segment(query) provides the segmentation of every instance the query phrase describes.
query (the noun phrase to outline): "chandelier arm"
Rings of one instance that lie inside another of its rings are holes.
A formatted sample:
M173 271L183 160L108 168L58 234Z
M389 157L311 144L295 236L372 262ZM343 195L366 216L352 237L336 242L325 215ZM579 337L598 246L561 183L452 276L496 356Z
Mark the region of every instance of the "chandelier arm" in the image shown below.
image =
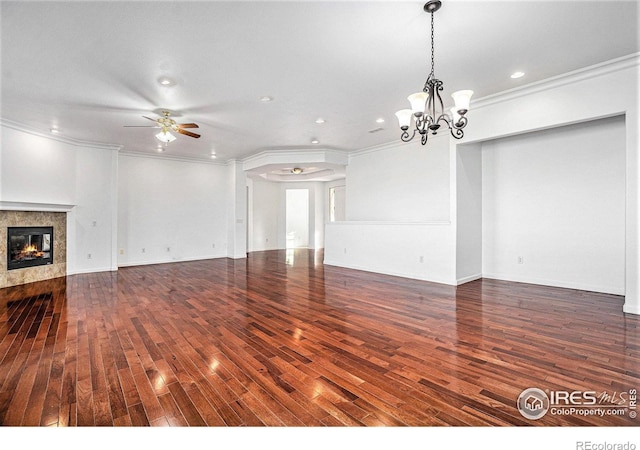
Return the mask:
M411 141L414 137L416 133L416 130L414 129L412 134L410 135L407 130L406 131L405 129L401 135L401 139L403 142L407 142Z
M417 131L421 134L423 134L428 125L433 121L432 117L428 114L423 114L420 118L416 119L415 127Z
M428 140L429 133L425 133L421 135L421 143L422 145L426 145Z
M468 121L466 117L467 116L462 116L457 123L453 124L455 128L459 129L463 129L466 125Z
M448 114L444 113L443 113L438 117L437 122L439 122L444 121L450 129L452 126L452 122Z
M450 131L452 136L456 139L461 139L464 135L464 133L462 129L461 128L451 127L450 126Z

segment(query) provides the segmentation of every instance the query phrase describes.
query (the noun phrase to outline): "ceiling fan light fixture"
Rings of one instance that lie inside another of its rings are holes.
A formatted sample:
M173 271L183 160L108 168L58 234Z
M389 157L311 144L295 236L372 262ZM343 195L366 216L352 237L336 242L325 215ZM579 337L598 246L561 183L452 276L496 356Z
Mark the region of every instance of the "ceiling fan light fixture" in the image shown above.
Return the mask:
M169 143L175 140L177 138L168 131L164 130L155 135L158 140L165 143Z

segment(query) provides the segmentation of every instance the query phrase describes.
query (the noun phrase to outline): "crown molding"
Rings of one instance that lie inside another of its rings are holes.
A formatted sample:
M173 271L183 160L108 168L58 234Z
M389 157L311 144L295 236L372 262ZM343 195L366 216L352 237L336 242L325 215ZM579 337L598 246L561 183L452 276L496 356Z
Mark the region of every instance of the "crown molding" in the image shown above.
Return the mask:
M349 157L359 156L380 151L391 150L396 149L400 147L414 145L420 142L418 137L416 141L405 142L400 140L390 142L376 145L357 150L349 153ZM440 139L447 138L450 136L448 129L444 129L445 133L434 135L430 135L429 138L430 142L436 139ZM398 129L399 133L400 131L399 127Z
M79 147L90 148L113 151L119 151L123 145L85 141L64 136L56 135L29 127L29 126L6 119L0 118L0 126L8 128L34 136L71 145Z
M640 66L640 52L632 54L610 60L535 82L483 97L471 102L470 111L497 104L540 92L560 87L569 84L589 79L599 77L611 73L631 68Z
M348 152L331 148L305 147L304 148L263 150L240 160L242 162L244 170L251 170L271 164L275 164L312 163L326 163L338 165L347 165L349 157Z
M216 161L218 160L191 157L179 156L168 154L164 152L150 153L146 153L120 150L119 155L131 157L153 159L169 160L181 162L198 163L203 164L223 166L227 165L227 161Z

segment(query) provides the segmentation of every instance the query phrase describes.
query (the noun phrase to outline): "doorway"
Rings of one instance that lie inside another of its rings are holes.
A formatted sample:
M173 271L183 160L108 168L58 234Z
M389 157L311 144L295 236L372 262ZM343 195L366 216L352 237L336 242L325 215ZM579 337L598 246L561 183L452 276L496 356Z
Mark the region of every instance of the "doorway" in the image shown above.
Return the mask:
M307 248L309 245L309 189L286 189L286 248Z

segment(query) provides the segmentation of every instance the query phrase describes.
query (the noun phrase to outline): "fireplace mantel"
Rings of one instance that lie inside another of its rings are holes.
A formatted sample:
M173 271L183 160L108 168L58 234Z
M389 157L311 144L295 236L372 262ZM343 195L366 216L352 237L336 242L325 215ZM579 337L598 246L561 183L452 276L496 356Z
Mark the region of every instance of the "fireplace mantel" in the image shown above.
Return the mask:
M57 212L69 212L77 205L67 204L41 203L27 202L0 201L0 210L11 211L34 211Z

